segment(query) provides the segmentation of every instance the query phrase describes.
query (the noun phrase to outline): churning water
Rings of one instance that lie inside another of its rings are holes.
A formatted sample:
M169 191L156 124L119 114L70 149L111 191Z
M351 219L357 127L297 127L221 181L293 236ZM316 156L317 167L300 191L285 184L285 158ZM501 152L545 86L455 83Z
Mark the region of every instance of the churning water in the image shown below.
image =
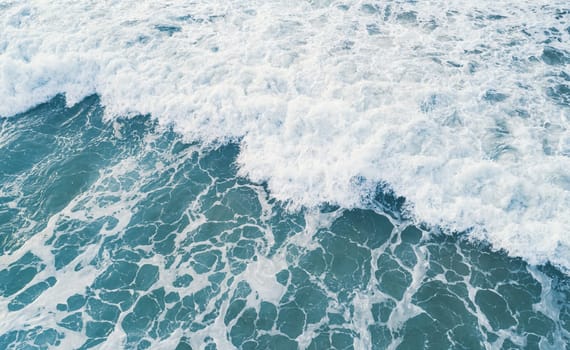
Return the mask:
M0 1L0 349L80 348L184 349L428 349L565 348L570 341L570 65L570 8L566 1L306 1L197 1L182 2L112 1Z

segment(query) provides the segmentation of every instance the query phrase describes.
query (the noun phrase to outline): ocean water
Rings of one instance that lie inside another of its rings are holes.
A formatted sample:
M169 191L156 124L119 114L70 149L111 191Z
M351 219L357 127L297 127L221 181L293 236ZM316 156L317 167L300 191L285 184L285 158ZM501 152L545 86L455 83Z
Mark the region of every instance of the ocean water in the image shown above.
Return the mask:
M0 349L496 349L570 349L570 8L566 1L335 1L218 1L156 2L126 1L0 1Z

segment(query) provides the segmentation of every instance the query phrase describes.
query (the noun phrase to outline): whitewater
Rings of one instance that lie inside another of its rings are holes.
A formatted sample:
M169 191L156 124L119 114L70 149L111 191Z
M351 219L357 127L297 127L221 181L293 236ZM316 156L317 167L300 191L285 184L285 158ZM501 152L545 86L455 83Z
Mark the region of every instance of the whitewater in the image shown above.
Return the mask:
M569 282L570 256L570 7L566 1L359 1L203 0L181 1L0 1L0 148L0 228L7 234L0 238L0 345L15 349L31 344L70 348L184 348L248 348L254 340L258 348L341 348L354 340L354 348L415 348L412 332L425 332L425 347L512 347L562 348L570 338ZM442 320L439 305L449 305L453 315ZM303 318L300 329L290 319Z
M359 206L375 185L382 182L407 201L407 208L419 221L454 231L472 230L470 235L536 264L548 261L570 269L570 189L569 76L565 69L570 62L568 16L564 1L481 2L447 1L382 3L317 1L292 3L280 1L181 2L57 2L3 2L2 7L2 34L0 38L0 116L11 116L64 92L69 106L94 93L100 94L107 118L146 113L190 139L214 145L238 140L240 173L256 182L267 182L273 196L296 207L332 203L348 208Z

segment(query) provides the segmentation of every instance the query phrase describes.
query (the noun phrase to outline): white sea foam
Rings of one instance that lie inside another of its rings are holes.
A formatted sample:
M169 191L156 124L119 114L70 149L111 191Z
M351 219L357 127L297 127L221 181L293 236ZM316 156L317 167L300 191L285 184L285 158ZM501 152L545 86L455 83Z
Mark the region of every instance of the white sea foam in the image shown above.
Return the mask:
M241 173L256 181L266 181L274 197L310 207L326 201L348 207L359 206L367 184L384 182L405 199L418 220L459 231L473 228L472 234L533 263L549 261L570 269L570 146L568 94L563 91L570 56L567 1L432 1L428 2L372 1L197 1L183 2L122 1L118 2L30 1L0 2L0 116L10 116L64 92L70 105L92 93L100 94L109 119L119 115L148 114L192 139L214 144L239 139Z

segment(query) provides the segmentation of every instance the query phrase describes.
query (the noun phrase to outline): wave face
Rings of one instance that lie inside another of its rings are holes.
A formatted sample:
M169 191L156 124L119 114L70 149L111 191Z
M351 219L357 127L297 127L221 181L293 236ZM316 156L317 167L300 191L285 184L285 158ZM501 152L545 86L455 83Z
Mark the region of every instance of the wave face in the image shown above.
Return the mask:
M273 196L296 207L331 203L347 208L359 207L375 185L381 182L406 199L408 211L419 221L451 231L471 230L471 235L535 264L549 261L565 269L570 268L570 137L569 12L567 1L483 1L377 2L312 0L308 1L203 1L154 3L149 1L95 2L9 2L2 4L0 48L0 115L11 116L64 92L70 106L90 94L99 93L108 118L146 113L185 136L187 140L215 144L238 141L240 174L256 182L266 182Z
M184 142L180 134L162 130L147 116L103 122L103 108L94 95L67 109L61 96L18 116L0 119L0 289L0 349L209 349L307 350L334 349L563 349L570 344L570 278L551 266L534 266L454 235L438 235L371 210L329 207L291 212L273 198L267 188L238 176L236 160L240 147L231 143L213 150Z

